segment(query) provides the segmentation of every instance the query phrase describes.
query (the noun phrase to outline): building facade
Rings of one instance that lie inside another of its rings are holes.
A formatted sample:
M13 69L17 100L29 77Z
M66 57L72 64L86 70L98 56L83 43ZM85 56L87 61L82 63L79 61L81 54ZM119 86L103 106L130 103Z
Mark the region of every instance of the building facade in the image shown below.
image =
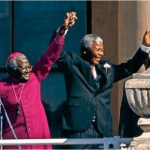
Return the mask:
M73 28L70 29L66 37L66 43L64 47L67 51L72 51L80 55L79 49L80 39L87 33L93 33L102 37L104 41L105 53L104 59L109 59L118 64L126 61L134 55L141 43L145 30L150 29L150 1L0 1L0 54L0 79L6 75L5 64L7 57L13 52L18 51L24 53L29 59L29 60L33 66L43 53L49 43L53 33L61 24L64 16L67 11L77 11L78 20ZM63 76L55 64L49 75L42 85L42 99L48 102L47 112L51 112L50 119L54 122L50 125L53 137L58 137L60 134L59 130L61 123L61 119L57 119L61 114L61 109L66 95L65 92L65 85ZM121 105L124 80L115 84L113 90L112 99L113 128L116 136L118 133L118 126L120 110L120 105Z

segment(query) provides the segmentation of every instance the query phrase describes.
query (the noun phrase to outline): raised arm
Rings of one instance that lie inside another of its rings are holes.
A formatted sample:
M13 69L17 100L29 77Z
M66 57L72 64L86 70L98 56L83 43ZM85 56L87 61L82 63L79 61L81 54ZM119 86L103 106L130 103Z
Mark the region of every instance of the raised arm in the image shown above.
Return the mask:
M60 35L64 35L67 30L74 25L77 19L76 12L72 12L74 11L70 12L67 12L64 18L64 19L63 23L58 32L59 32Z
M65 35L68 29L74 25L77 19L76 14L75 12L69 12L65 15L62 26L59 28L55 36L50 44L46 50L44 54L39 60L36 65L33 69L33 70L36 74L40 82L46 78L49 73L49 72L52 67L52 66L58 59L65 40Z
M134 57L125 63L123 63L119 65L115 65L116 74L115 75L115 81L117 81L129 76L138 71L142 65L146 60L147 59L150 52L150 31L146 31L143 37L142 45L141 45L139 49L134 56Z

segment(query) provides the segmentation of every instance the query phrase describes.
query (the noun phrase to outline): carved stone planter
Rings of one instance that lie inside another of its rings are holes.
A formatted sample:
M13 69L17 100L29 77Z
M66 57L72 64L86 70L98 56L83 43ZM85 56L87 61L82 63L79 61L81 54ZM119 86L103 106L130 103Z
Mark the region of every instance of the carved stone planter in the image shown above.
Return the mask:
M129 105L134 112L141 117L138 121L138 124L143 130L144 131L142 135L133 139L133 141L130 145L129 149L150 149L150 67L148 70L141 74L137 74L139 73L133 75L133 79L127 81L125 85L126 93Z

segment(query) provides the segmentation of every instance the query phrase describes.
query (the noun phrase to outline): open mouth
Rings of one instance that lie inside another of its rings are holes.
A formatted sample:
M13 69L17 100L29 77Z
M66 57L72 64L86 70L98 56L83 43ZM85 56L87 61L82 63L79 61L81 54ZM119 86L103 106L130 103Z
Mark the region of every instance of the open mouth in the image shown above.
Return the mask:
M24 74L23 77L28 78L29 78L29 74Z
M97 61L100 61L100 57L95 57L96 62Z

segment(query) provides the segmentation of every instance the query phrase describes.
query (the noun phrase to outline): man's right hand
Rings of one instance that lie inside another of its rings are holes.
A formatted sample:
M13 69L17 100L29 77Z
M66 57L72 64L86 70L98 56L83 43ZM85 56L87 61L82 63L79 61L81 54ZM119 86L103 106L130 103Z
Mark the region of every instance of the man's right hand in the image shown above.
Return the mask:
M63 26L66 30L67 29L73 26L75 23L77 19L76 12L72 12L74 11L70 12L67 12L64 19Z
M72 12L74 11L70 12L67 12L64 18L63 24L62 25L60 29L59 30L59 34L64 35L65 31L66 30L73 26L75 23L77 19L76 12Z

